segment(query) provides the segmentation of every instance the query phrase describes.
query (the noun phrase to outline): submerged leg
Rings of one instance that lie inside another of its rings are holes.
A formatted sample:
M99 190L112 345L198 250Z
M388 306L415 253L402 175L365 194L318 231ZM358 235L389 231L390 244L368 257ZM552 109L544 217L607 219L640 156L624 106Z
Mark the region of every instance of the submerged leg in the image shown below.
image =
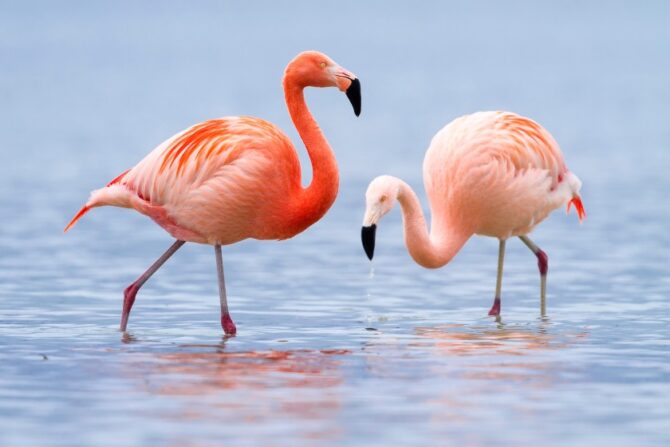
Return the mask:
M234 335L236 332L236 327L230 315L228 307L225 285L223 265L221 246L217 244L215 248L216 259L219 289L221 312L221 325L226 335Z
M497 316L500 314L501 306L501 291L503 271L504 256L505 250L505 245L506 241L502 239L499 242L499 251L497 271L496 288L495 296L493 304L488 314L488 315L493 316Z
M166 252L153 263L149 269L145 272L134 282L124 290L124 299L120 329L122 331L126 331L127 324L130 312L134 303L136 295L139 290L146 281L185 243L185 241L177 240Z
M548 255L526 236L518 236L530 250L536 255L538 262L538 266L540 274L541 282L541 315L544 316L546 311L546 283L548 268Z

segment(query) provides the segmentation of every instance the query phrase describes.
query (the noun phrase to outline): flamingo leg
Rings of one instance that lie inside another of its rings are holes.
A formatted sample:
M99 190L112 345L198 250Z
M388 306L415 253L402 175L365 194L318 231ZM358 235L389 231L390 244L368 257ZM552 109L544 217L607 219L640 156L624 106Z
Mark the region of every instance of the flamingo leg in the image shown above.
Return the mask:
M546 284L548 268L548 255L542 250L531 240L526 236L523 235L519 237L522 241L536 256L538 261L538 268L540 273L541 283L541 315L544 316L546 312Z
M236 327L230 315L227 302L227 296L226 292L222 256L221 245L216 244L215 249L218 279L221 311L221 325L226 335L234 335L236 332Z
M499 250L497 272L496 285L496 289L494 301L488 315L493 316L499 316L501 309L501 290L502 284L503 268L505 249L506 240L500 238L499 245Z
M166 252L162 255L134 282L127 287L124 291L124 301L120 326L120 330L124 332L126 331L129 315L135 300L136 294L145 282L185 243L183 240L176 240Z

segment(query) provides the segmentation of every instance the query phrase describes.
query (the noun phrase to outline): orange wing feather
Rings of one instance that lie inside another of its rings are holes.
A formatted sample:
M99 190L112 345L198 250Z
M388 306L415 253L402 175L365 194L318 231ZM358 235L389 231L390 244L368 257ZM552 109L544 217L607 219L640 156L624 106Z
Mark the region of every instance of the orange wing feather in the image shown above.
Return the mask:
M106 186L110 186L120 182L124 177L130 170L131 169L128 169L122 173L109 182Z
M191 162L195 162L197 167L201 162L212 156L219 155L232 148L230 139L241 138L250 138L257 139L270 136L285 144L285 136L279 133L277 128L270 123L260 119L251 117L238 117L234 120L224 119L212 119L192 127L174 139L164 152L158 174L176 165L175 174L180 176ZM242 134L232 129L237 126L244 127L244 133Z
M203 147L212 139L218 136L224 136L228 130L227 122L222 120L210 120L194 126L175 139L165 152L163 158L159 171L161 173L176 162L177 166L176 173L180 174L195 151ZM210 149L206 155L211 154L211 147Z
M540 164L533 167L549 169L552 173L554 183L560 182L567 169L565 165L558 145L551 135L541 126L533 120L511 113L503 113L500 118L501 127L512 134L515 139L520 143L513 146L514 154L512 161L518 169L526 169L530 160L528 159L529 151L540 160Z
M523 160L523 155L521 151L530 149L537 156L542 160L542 167L552 170L553 176L553 184L552 188L565 179L565 175L568 171L557 143L546 130L534 121L530 119L513 114L503 114L503 128L512 132L523 135L536 144L527 144L517 145L516 150L516 157L518 158L515 164L519 168L523 168L518 161ZM585 219L586 215L585 209L579 195L574 195L567 205L567 211L569 212L572 205L575 207L580 223Z
M586 216L585 208L584 207L580 197L578 196L574 196L568 203L566 212L568 212L569 213L571 206L574 205L579 219L580 223L583 222L583 221Z

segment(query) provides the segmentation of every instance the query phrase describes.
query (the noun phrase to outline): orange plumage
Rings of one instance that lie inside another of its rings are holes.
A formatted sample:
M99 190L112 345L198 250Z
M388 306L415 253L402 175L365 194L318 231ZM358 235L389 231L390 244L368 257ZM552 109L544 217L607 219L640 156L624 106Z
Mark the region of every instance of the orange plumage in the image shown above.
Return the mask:
M310 156L313 174L312 183L306 188L302 188L300 163L295 148L289 139L279 128L260 118L241 116L213 119L193 126L163 142L135 166L114 179L103 188L93 191L88 201L65 228L66 232L91 208L108 205L131 208L151 218L178 240L151 268L126 290L121 327L123 331L138 288L186 241L216 245L222 307L222 324L227 333L235 332L235 328L227 311L220 247L248 238L263 239L287 239L303 231L323 216L335 200L339 182L338 168L332 150L305 104L303 90L306 86L333 87L346 91L357 115L360 111L360 86L355 76L321 53L312 51L299 54L286 68L283 85L289 112Z

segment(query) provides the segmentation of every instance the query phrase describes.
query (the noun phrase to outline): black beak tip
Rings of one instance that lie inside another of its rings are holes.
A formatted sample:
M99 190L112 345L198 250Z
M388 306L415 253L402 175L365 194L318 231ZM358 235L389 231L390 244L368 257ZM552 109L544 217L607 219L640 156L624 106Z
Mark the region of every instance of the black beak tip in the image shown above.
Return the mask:
M346 91L346 95L351 103L353 107L355 115L359 116L361 112L361 91L360 82L358 78L352 80L351 84Z
M369 260L373 259L375 245L376 225L374 224L370 226L362 226L361 237L364 250Z

